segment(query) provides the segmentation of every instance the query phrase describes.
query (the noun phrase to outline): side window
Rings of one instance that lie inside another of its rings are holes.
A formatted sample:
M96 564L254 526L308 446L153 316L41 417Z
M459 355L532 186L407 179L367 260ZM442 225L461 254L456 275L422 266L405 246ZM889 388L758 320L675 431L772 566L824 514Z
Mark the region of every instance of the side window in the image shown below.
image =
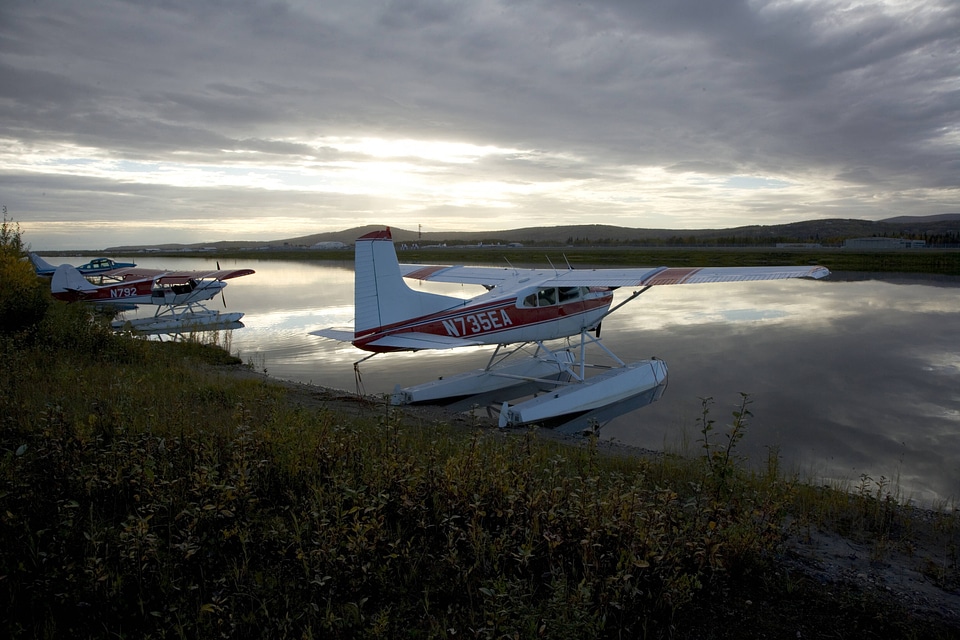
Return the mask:
M574 301L581 297L581 292L579 287L563 287L558 289L559 295L559 301L561 304Z
M556 304L557 298L556 289L552 288L546 288L538 290L538 302L540 307L550 306Z
M520 305L527 308L545 307L572 302L586 297L590 290L588 287L563 287L558 289L552 288L540 288L536 292L529 294L522 298Z

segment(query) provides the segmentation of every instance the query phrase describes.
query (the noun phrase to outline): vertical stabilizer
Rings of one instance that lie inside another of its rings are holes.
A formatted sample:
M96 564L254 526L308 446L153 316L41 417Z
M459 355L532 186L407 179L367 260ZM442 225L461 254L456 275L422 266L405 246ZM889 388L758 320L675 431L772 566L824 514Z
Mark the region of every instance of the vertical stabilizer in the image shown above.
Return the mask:
M66 264L62 264L56 268L51 281L51 292L55 294L69 292L95 291L98 288L91 283L73 266Z
M374 232L363 236L355 242L355 332L357 336L380 328L463 305L464 301L459 298L415 291L404 283L389 227L383 231Z
M55 266L47 262L37 254L30 252L28 255L30 260L34 266L35 270L38 275L51 275L55 272L56 268Z

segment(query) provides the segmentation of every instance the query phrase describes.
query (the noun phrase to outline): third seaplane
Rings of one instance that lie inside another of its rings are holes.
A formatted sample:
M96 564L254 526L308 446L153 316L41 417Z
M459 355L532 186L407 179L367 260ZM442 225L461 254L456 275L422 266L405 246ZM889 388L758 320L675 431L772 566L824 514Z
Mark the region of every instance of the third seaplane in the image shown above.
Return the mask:
M253 274L253 269L200 270L196 271L170 271L132 267L115 269L100 275L110 281L103 284L94 284L74 266L64 264L56 267L51 280L51 293L55 298L69 302L81 301L119 310L128 310L140 305L151 305L157 308L153 316L112 322L115 329L126 328L142 333L174 333L235 327L244 314L239 312L225 313L209 309L205 303L219 294L222 295L228 279Z

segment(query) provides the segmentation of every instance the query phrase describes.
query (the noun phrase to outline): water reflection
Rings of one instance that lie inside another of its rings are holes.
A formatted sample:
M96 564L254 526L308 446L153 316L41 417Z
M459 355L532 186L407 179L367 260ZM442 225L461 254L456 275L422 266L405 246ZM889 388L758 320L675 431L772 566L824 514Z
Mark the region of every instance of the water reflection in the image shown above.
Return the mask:
M738 451L752 463L762 464L771 447L779 447L784 467L812 480L858 482L861 474L896 480L905 497L927 500L960 496L960 278L891 277L836 274L826 281L784 281L655 287L604 321L604 343L628 362L658 356L670 366L670 387L658 402L609 421L601 436L645 448L699 451L697 423L703 398L712 397L711 416L719 427L729 422L742 392L749 394L753 416ZM224 293L229 311L245 311L244 328L231 335L232 348L240 357L274 376L353 391L353 363L366 354L354 348L308 335L314 329L353 324L352 264L258 261L253 259L220 264L255 268L256 275L232 280ZM405 386L486 365L489 348L379 356L361 365L363 388L368 393L390 393L398 381ZM143 258L142 267L211 268L211 260ZM469 296L471 288L432 284L428 290Z
M661 398L667 387L667 383L666 382L636 395L602 408L596 409L574 417L567 416L559 418L544 426L555 430L561 433L574 434L589 432L597 432L603 435L603 428L615 420L648 406Z

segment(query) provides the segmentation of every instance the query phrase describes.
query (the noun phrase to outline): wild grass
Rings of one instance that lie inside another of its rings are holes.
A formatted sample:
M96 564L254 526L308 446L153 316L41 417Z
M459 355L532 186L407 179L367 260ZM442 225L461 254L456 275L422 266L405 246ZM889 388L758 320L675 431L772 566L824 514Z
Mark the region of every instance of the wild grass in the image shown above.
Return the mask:
M595 439L575 448L540 439L533 430L511 437L486 429L423 423L382 407L358 416L290 404L281 387L220 373L222 363L235 361L219 347L198 342L160 343L115 333L77 306L53 304L43 322L30 331L0 337L0 421L0 632L10 637L325 637L527 638L743 636L727 617L742 608L743 594L796 598L805 588L796 578L778 579L770 564L781 554L787 515L799 507L811 522L855 518L848 526L867 535L890 535L901 516L885 503L885 486L865 483L851 511L782 477L775 462L761 472L743 469L735 449L749 422L749 398L743 396L730 424L717 427L706 399L698 426L702 454L694 457L620 458L601 455ZM927 569L946 584L956 575L956 546ZM882 613L865 627L889 630Z

